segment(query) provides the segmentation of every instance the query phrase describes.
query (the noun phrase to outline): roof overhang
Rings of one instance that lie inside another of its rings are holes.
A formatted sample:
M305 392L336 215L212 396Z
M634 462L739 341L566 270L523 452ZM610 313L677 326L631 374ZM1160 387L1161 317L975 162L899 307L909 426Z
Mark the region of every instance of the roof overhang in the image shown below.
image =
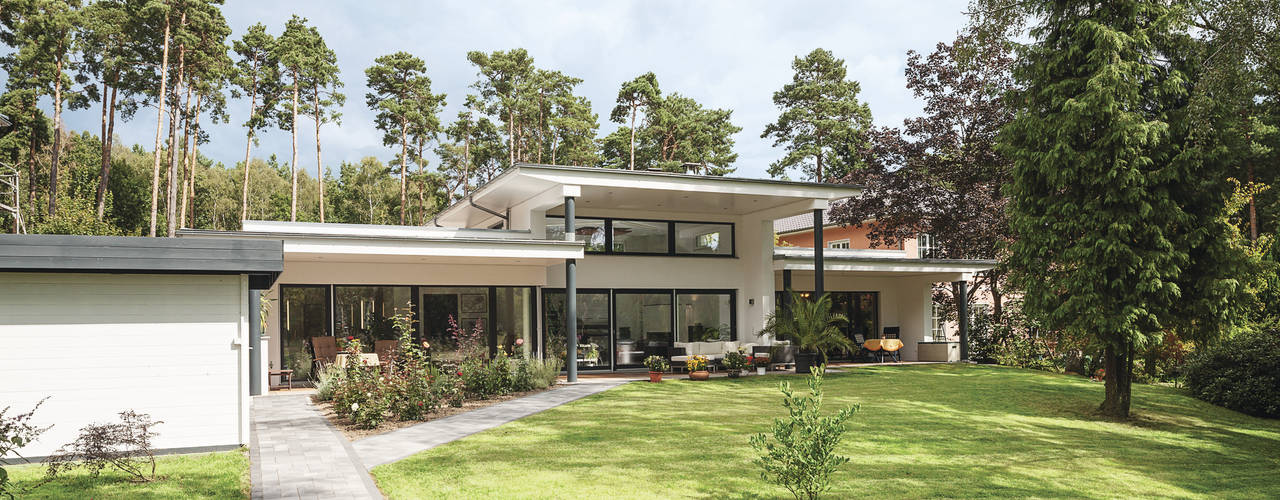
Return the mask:
M858 195L862 189L856 186L694 175L659 172L528 164L517 164L476 190L471 195L446 209L436 219L437 224L453 227L485 227L500 218L490 213L521 209L545 210L561 205L565 196L576 196L580 212L596 208L689 214L693 213L733 216L755 215L767 219L789 216L816 208L828 208L831 201Z
M531 265L551 266L567 259L583 259L585 243L568 241L533 239L527 231L465 230L408 226L296 223L245 221L243 231L214 231L186 229L179 231L179 236L192 239L211 238L226 238L282 241L285 261L365 262L424 264L430 263L443 264Z
M0 235L0 272L71 272L137 274L247 274L254 289L267 288L283 270L283 254L281 241L259 240L255 241L227 238L210 238L195 240L175 238L160 238L38 234L34 235Z
M993 269L998 261L990 260L962 259L923 259L902 257L900 251L855 250L824 249L823 269L825 273L831 272L868 273L884 275L923 275L957 273L967 276ZM816 270L812 248L789 247L777 247L774 251L773 270L812 271ZM883 257L870 252L884 252Z

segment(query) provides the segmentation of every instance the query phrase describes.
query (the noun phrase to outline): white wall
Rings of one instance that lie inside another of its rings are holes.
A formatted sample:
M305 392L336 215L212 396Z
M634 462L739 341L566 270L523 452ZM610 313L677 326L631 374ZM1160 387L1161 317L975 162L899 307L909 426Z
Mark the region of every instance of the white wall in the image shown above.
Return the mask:
M82 425L117 421L116 412L131 409L165 423L154 427L159 434L153 445L159 449L235 445L248 443L247 277L241 276L68 274L20 274L0 274L0 393L0 406L13 406L12 412L24 412L44 397L49 398L35 415L34 425L54 425L35 443L20 450L24 456L45 456L74 439Z
M847 273L829 272L824 274L824 287L827 292L840 291L879 292L879 327L899 326L904 346L901 355L903 360L912 361L918 359L917 343L923 341L930 324L931 312L928 306L931 302L932 279L919 277L858 275ZM811 271L794 271L791 287L796 290L813 290L813 275ZM782 280L780 271L775 277L777 290L782 290Z

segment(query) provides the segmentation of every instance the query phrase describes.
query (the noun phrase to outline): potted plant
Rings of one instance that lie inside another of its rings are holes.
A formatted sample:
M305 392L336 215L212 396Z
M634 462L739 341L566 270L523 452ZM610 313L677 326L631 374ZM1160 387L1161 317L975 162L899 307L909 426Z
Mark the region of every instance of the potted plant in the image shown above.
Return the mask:
M687 367L689 371L689 376L690 380L708 380L710 375L708 369L708 357L701 355L693 355L695 356L690 356L687 362Z
M755 368L757 375L765 375L770 359L769 357L756 356L748 357L749 364Z
M748 358L741 350L736 350L727 352L722 362L730 378L738 378L742 370L748 368L750 365Z
M843 314L832 313L830 296L825 294L816 300L811 300L789 291L791 301L790 311L785 310L770 314L764 332L774 335L778 338L790 339L797 345L798 351L795 355L796 373L810 373L814 359L821 355L825 365L828 351L839 349L849 350L854 348L853 342L846 337L840 326L849 322Z
M654 383L661 382L663 373L669 369L669 362L664 358L657 355L652 355L644 359L644 365L649 369L650 382Z

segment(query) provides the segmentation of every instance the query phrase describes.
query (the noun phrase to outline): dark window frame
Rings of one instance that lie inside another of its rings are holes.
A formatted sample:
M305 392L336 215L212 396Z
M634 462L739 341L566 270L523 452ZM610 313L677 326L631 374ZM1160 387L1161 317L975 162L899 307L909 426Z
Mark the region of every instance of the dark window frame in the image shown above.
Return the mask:
M737 258L736 233L736 222L659 219L654 219L623 217L602 217L583 215L577 215L576 219L599 220L604 221L605 231L604 251L598 251L586 250L587 254L597 255L642 256L693 257L700 258ZM613 248L613 221L660 223L667 223L667 252L616 252ZM730 254L680 253L676 251L676 224L703 224L728 226L731 243L731 250ZM564 219L563 215L546 215L545 219Z
M284 369L288 364L288 359L286 355L286 351L283 347L285 339L285 320L283 312L283 305L285 298L285 289L321 288L325 289L325 303L328 320L326 326L326 333L330 336L335 336L334 327L334 294L333 285L297 284L278 284L278 292L277 304L282 305L277 308L277 339L273 346L280 356L278 369ZM304 338L305 347L314 360L314 353L309 342L309 337Z

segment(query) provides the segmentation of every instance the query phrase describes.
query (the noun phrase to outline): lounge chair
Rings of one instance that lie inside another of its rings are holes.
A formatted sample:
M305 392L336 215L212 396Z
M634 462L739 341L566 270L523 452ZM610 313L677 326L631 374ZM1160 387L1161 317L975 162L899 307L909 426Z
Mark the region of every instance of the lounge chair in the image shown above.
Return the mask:
M336 358L337 352L336 338L331 336L310 337L310 341L313 357L314 373L318 374L320 370L325 368L333 364Z

